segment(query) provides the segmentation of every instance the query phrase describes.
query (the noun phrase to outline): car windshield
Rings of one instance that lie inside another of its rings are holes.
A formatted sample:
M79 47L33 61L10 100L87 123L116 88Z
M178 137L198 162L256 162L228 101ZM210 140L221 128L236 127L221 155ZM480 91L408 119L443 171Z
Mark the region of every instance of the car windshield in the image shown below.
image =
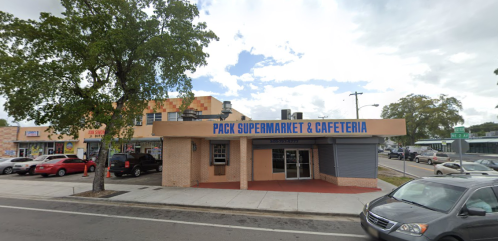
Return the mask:
M35 161L40 161L44 160L47 156L41 155L43 156L38 156L38 157L33 160Z
M492 171L492 169L480 164L463 164L464 169L467 171Z
M452 208L466 190L466 188L450 185L437 183L425 180L414 180L399 188L391 197L397 200L406 202L427 208L433 210L447 213Z

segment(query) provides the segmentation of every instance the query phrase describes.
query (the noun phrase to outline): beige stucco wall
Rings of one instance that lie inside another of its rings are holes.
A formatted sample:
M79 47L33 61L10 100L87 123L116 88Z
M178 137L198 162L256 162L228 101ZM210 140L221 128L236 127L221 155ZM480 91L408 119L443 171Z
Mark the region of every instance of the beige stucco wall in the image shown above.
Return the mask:
M17 135L18 127L0 127L0 157L13 157L17 156L17 145L13 142L17 140ZM5 151L14 151L14 155L6 155Z
M197 149L196 150L192 150L191 165L191 170L190 177L191 183L190 181L190 186L197 185L201 180L201 155L202 151L201 150L202 146L201 143L201 139L192 139L192 142L195 143Z
M192 158L191 145L191 138L169 138L164 140L163 145L163 160L162 185L166 186L191 187L191 162Z

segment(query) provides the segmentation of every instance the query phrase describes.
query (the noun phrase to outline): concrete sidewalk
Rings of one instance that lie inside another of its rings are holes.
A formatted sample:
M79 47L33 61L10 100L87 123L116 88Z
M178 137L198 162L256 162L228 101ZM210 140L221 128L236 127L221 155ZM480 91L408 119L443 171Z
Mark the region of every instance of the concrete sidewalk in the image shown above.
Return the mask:
M361 212L365 203L390 192L395 186L378 179L378 187L383 191L357 194L306 193L300 192L286 192L264 191L217 189L199 188L183 188L116 184L106 184L106 190L126 191L126 193L110 198L99 198L99 200L151 204L157 204L209 208L270 212L284 212L308 214L326 214L356 216ZM17 197L70 198L93 200L93 198L71 197L72 194L91 190L91 184L85 183L8 180L0 180L0 197Z

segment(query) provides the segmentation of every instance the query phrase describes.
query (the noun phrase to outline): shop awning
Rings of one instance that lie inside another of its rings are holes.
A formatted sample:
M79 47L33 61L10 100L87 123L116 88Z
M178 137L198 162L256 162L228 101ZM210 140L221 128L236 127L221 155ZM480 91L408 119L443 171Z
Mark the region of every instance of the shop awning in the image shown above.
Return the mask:
M471 143L498 143L498 138L492 138L488 139L466 139L466 142Z
M13 141L11 142L18 143L43 143L60 142L79 142L79 140L16 140L18 141Z
M442 141L446 141L447 144L451 143L455 140L428 140L426 141L419 141L415 142L416 145L425 144L442 144Z
M146 142L161 141L161 137L146 137L144 138L132 138L131 137L130 142ZM100 142L101 140L101 138L85 138L84 141L84 143L96 142ZM114 141L118 141L119 140L118 138L114 138Z

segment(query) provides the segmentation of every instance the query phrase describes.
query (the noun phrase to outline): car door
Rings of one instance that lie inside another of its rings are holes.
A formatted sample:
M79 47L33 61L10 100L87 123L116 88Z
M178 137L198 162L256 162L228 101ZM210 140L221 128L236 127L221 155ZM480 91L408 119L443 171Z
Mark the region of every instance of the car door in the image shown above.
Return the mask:
M156 159L151 155L150 154L146 154L147 157L148 167L149 170L156 169L158 167L158 163Z
M72 173L73 171L73 160L75 159L67 159L62 162L62 169L63 167L66 171L66 173Z
M72 163L71 164L72 168L72 172L84 172L85 162L83 160L79 159L72 159Z
M498 197L497 195L498 187L484 187L476 190L469 198L465 203L466 208L478 208L486 211L486 216L469 216L465 218L465 222L464 229L467 233L471 241L483 241L498 240L498 231L496 231L498 228Z

